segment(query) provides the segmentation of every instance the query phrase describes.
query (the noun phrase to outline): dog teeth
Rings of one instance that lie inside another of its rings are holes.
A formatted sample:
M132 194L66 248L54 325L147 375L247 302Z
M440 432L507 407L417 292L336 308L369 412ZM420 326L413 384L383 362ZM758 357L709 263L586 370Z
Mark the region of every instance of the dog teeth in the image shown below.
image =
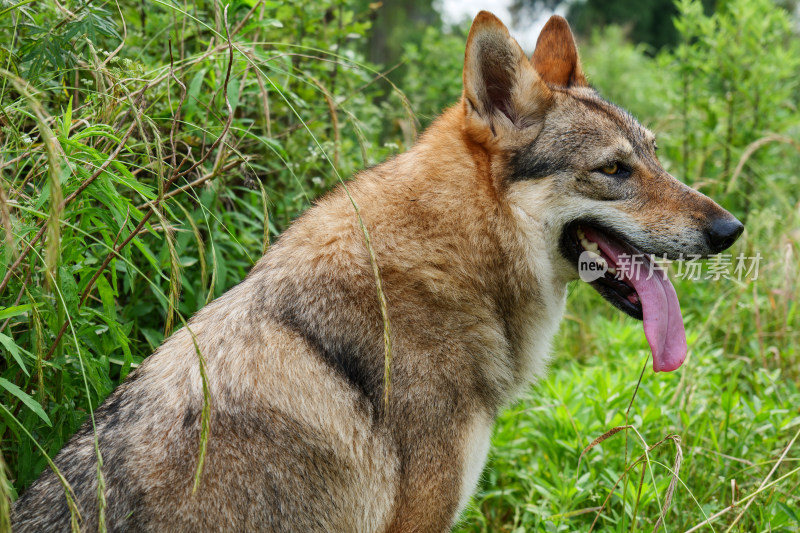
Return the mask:
M582 229L578 228L576 231L576 233L579 239L582 241L585 239L585 235Z
M590 241L584 237L580 239L580 242L583 248L588 251L594 252L598 252L599 248L599 246L595 243Z
M616 275L617 271L615 267L609 265L607 270L610 274L615 275Z
M588 257L602 267L607 267L607 262L597 251L587 250Z

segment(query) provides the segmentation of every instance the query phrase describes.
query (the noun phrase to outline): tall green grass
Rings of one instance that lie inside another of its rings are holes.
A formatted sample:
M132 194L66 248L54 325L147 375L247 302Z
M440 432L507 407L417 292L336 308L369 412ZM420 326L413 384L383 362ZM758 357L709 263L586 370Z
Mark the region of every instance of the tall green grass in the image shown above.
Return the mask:
M0 531L7 531L7 504L38 476L58 450L105 396L190 315L240 280L270 244L309 203L343 177L408 147L418 128L411 106L419 106L422 123L460 94L461 33L427 32L420 47L408 46L402 96L382 73L395 67L367 65L361 57L371 12L338 2L238 1L225 8L217 2L180 3L171 1L100 3L81 1L0 4L0 290ZM715 16L705 17L694 2L681 0L678 27L685 39L679 48L655 56L624 43L621 30L599 32L581 48L586 70L601 93L631 110L658 133L661 159L670 171L712 196L746 222L748 230L732 252L762 256L758 280L676 282L689 334L690 356L680 373L656 376L646 367L648 350L639 324L616 313L585 285L573 287L551 374L499 419L485 480L461 526L462 531L590 531L652 530L663 513L663 530L686 530L723 511L705 530L798 530L798 444L786 448L800 428L798 377L799 166L798 47L788 16L767 0L732 0Z

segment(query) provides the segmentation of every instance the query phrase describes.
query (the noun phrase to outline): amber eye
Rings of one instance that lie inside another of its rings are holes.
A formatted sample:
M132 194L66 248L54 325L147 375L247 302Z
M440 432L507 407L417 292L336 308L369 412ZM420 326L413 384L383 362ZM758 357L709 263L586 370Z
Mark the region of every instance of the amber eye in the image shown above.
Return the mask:
M599 169L602 173L609 175L617 175L620 171L620 165L616 162L612 163L614 164L604 166Z

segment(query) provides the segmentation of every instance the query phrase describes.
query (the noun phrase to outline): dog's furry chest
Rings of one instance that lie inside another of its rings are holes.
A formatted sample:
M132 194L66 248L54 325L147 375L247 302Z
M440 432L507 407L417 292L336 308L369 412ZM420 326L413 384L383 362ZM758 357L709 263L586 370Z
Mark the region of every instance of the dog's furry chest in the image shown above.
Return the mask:
M543 291L543 299L531 304L530 313L524 322L527 327L522 334L517 357L519 368L519 375L508 394L507 403L515 401L527 388L533 382L545 375L550 357L550 351L552 339L557 331L564 312L566 288L556 284ZM458 509L455 519L463 512L476 488L487 460L494 423L494 417L478 411L473 415L462 433L464 437L461 446L462 467L461 486Z
M555 283L542 287L542 301L530 304L525 325L522 331L520 347L520 358L525 362L523 374L527 376L527 382L520 384L524 389L529 384L536 381L546 373L550 357L551 346L552 340L557 332L564 313L566 301L566 286Z

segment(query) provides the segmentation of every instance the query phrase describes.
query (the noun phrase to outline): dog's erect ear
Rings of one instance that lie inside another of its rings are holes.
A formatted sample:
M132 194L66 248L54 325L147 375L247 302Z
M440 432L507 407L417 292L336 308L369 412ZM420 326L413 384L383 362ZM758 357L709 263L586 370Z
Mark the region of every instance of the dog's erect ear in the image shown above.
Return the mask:
M481 11L474 20L467 40L463 78L464 86L464 95L468 116L477 115L477 119L486 123L494 135L499 135L499 130L526 128L538 122L550 101L551 93L541 80L518 44L510 35L507 29L499 19L489 12Z
M546 83L563 87L576 86L589 86L582 71L574 38L568 23L563 17L553 15L548 21L540 33L531 62L540 76Z

